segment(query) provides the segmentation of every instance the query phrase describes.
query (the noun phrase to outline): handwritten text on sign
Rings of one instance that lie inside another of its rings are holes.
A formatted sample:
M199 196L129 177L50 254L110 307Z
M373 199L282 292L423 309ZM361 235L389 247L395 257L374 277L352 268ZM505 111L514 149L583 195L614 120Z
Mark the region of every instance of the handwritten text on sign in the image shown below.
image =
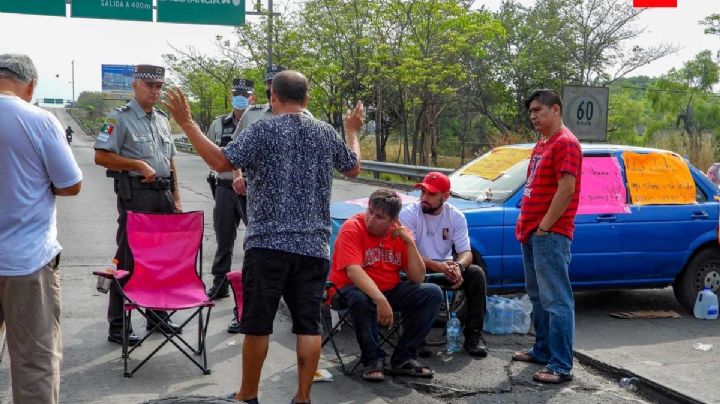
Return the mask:
M494 149L482 158L478 160L472 165L463 170L462 175L473 174L492 181L503 175L506 171L514 166L521 161L530 158L531 150L524 148L500 147Z
M584 157L582 164L582 177L578 214L624 213L630 213L626 204L627 196L622 176L619 165L615 157Z
M623 156L630 195L633 203L638 205L659 204L688 204L695 203L696 193L695 185L688 167L684 160L679 156L671 153L655 153L641 154L625 151Z

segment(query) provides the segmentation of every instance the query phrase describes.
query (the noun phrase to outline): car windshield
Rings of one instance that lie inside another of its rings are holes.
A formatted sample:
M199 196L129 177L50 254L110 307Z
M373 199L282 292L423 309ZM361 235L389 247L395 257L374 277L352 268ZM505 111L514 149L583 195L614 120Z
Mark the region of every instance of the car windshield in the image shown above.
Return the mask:
M531 149L526 148L506 147L499 147L472 161L455 172L450 177L453 195L464 199L496 203L502 203L512 196L525 182Z

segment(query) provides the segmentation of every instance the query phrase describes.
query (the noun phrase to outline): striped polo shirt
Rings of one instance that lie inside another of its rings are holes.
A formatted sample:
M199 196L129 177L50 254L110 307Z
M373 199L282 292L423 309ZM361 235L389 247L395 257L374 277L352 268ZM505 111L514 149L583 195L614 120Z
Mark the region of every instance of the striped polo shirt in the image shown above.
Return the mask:
M582 153L580 145L577 139L569 129L563 126L560 130L548 138L540 140L533 149L527 174L527 180L522 199L520 216L517 222L515 233L518 240L522 243L527 242L531 235L538 227L549 208L553 197L558 189L558 183L564 172L576 177L575 191L571 201L564 213L548 230L552 232L562 234L572 239L575 225L574 220L578 206L581 181Z

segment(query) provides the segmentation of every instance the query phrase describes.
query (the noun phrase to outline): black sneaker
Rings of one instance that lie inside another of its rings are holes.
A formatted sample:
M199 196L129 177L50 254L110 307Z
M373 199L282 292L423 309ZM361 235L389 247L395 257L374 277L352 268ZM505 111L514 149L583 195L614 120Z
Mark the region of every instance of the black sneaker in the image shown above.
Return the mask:
M230 293L229 292L229 287L227 282L224 278L219 281L213 281L213 285L207 292L208 297L212 300L215 300L229 297Z
M235 334L240 333L240 324L236 317L234 317L232 321L229 324L227 330L228 333Z
M463 346L463 348L467 351L469 355L476 357L483 358L488 355L488 350L485 342L482 336L481 332L472 332L465 335L465 340Z

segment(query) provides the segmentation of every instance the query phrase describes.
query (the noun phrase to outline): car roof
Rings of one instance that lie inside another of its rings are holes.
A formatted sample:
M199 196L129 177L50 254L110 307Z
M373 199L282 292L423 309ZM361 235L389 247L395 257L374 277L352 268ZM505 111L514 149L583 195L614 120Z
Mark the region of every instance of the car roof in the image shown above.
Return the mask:
M649 153L650 152L660 152L665 153L669 152L674 153L672 151L654 148L642 147L627 145L608 144L600 143L580 143L583 151L609 152L620 151L628 151ZM511 144L495 147L498 148L506 147L515 148L532 149L535 145L535 143L524 143L522 144Z

